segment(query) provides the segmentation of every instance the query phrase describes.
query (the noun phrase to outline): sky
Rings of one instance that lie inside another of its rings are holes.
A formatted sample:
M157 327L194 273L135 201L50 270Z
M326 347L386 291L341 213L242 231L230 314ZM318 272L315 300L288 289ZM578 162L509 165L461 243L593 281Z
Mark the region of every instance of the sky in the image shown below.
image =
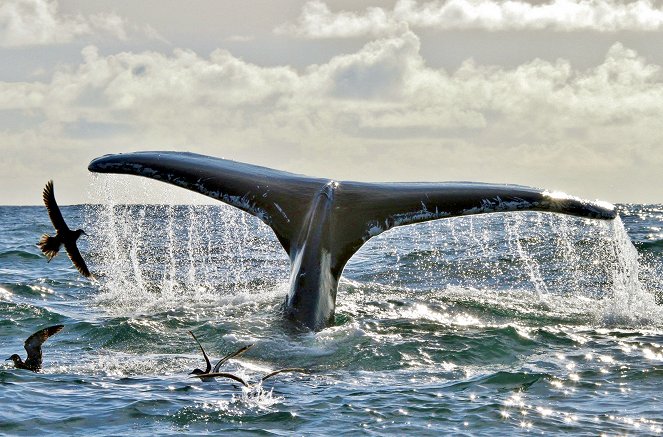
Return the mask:
M313 176L366 181L477 181L528 185L616 203L663 203L663 0L563 0L541 1L454 0L336 1L310 0L0 0L0 205L39 205L44 182L54 179L59 204L89 203L92 177L86 168L91 159L105 154L145 150L191 151Z

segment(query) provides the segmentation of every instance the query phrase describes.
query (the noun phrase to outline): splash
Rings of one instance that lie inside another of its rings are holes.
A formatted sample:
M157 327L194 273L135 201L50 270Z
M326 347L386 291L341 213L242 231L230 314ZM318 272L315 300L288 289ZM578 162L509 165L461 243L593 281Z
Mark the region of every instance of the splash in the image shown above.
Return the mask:
M231 305L270 295L287 277L287 259L271 231L259 221L227 205L175 204L175 196L168 198L168 191L182 191L161 184L154 188L158 192L152 197L153 182L139 179L114 176L95 177L92 190L100 204L89 205L86 215L86 228L94 237L90 242L91 259L101 283L98 299L102 304L117 310L140 311L149 308L166 309L184 305L217 305L225 303ZM148 201L155 197L166 203L160 204L119 203L141 199Z
M521 230L524 225L524 220L522 216L517 214L509 216L505 220L505 225L507 232L509 245L514 248L519 258L524 265L524 269L526 272L537 293L540 294L547 291L546 286L540 271L539 263L535 257L531 256L525 251L523 243L520 235L524 233ZM542 219L540 214L534 214L538 225L540 225Z
M525 212L454 218L394 229L370 241L357 254L360 269L355 270L352 259L344 274L359 305L350 306L351 310L366 314L367 308L374 308L376 317L393 317L389 309L373 296L379 292L381 300L397 299L400 303L399 318L427 319L410 310L420 303L428 304L431 299L439 304L441 299L491 306L528 317L553 317L580 323L627 326L660 325L660 307L656 305L653 293L645 287L651 280L638 265L638 253L629 238L621 219L602 221L535 212Z
M663 308L656 303L655 295L645 288L639 277L639 254L630 239L620 218L619 217L610 224L613 235L610 247L612 258L612 296L602 304L602 317L604 322L609 325L644 326L654 325L659 327L663 320Z

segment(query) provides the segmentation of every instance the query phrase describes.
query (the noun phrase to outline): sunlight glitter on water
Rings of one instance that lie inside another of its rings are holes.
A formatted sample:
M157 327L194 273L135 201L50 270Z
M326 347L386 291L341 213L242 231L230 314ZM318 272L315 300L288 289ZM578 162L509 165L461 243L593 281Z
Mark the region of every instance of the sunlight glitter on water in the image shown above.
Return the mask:
M66 263L42 265L42 259L28 257L27 279L2 278L0 298L8 315L4 327L13 341L0 346L9 353L19 349L37 321L66 324L67 329L49 341L44 374L32 376L1 366L0 377L7 397L20 381L36 380L66 394L57 406L34 384L20 384L36 405L51 405L58 422L69 416L81 399L93 399L100 409L82 422L80 435L104 422L128 423L106 433L122 434L131 426L144 426L156 434L219 433L244 427L273 433L316 432L322 419L329 424L329 433L360 432L412 435L418 432L510 435L534 432L550 435L575 432L625 434L661 432L655 389L661 377L660 322L641 297L656 289L656 266L636 270L641 284L630 282L635 270L617 259L627 253L610 225L541 214L451 220L384 234L347 266L339 291L336 326L317 333L291 333L283 324L279 307L287 291L287 259L276 241L259 224L218 207L138 206L128 208L116 201L112 210L85 209L109 247L90 241L90 262L108 270L100 285L77 282ZM228 365L230 370L251 379L268 370L293 365L316 368L316 377L281 381L268 388L276 402L243 400L244 392L228 383L205 385L188 380L186 375L203 360L185 331L200 332L209 354L217 356L248 342L257 343L253 354ZM15 412L14 428L35 419L29 411ZM44 280L53 267L62 270L62 281ZM29 285L53 289L49 294Z

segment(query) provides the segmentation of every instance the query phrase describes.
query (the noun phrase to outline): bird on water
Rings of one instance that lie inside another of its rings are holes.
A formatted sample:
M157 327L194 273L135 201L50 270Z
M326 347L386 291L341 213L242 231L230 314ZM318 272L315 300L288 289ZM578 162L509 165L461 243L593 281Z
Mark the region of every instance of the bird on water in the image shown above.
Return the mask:
M87 235L81 228L73 231L68 227L55 200L53 182L51 179L46 185L43 191L43 200L47 209L50 219L56 231L56 236L51 236L45 233L37 244L48 259L48 262L57 255L62 244L73 264L80 273L86 277L90 277L91 274L77 247L76 242L81 235Z
M48 327L36 332L27 338L27 339L24 343L24 347L27 353L27 357L24 362L18 354L14 354L5 360L7 361L13 361L15 368L30 370L30 371L37 372L42 368L42 351L41 346L49 337L57 333L63 329L64 325L57 325Z
M245 387L249 389L254 389L258 388L257 392L253 393L259 395L262 393L262 389L261 384L267 379L279 374L287 372L292 372L307 373L308 371L302 368L285 368L271 372L260 379L258 383L252 385L248 383L242 378L238 376L231 373L225 372L215 372L204 374L191 376L196 377L208 379L219 377L231 379L241 384Z
M241 355L250 349L254 344L250 344L245 346L225 356L219 360L216 364L212 370L212 367L209 358L201 344L191 330L189 333L194 339L198 345L202 353L206 363L206 369L202 370L197 368L188 374L195 375L199 377L204 381L210 381L211 379L204 377L212 372L218 372L221 366L230 359Z

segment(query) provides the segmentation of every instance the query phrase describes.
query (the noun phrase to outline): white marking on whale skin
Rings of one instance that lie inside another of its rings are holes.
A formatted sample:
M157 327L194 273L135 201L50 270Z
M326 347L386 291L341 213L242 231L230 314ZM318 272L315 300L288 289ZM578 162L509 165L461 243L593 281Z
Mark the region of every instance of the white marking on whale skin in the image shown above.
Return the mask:
M249 212L253 215L257 217L265 223L270 226L272 222L271 217L268 212L261 208L257 207L255 203L250 202L248 195L242 196L232 196L221 192L217 190L211 190L205 187L204 184L198 183L185 187L202 194L219 200L231 205Z
M250 202L247 196L232 196L225 194L221 195L221 200L225 202L251 212L254 215L262 220L266 224L271 226L271 217L264 209L257 207L255 203Z
M168 180L172 179L172 175L168 174L164 175L153 169L140 164L125 164L125 167L132 168L138 174L142 176L158 180Z
M418 211L405 213L395 214L391 216L394 224L393 226L398 226L411 223L423 221L432 220L438 219L450 216L451 214L443 211L441 212L436 209L435 212L429 211L424 205L423 209Z
M273 203L274 205L277 209L287 221L289 223L291 222L283 210L277 203Z
M368 228L367 232L367 236L364 236L363 240L366 241L370 238L374 236L378 235L383 232L384 232L384 229L375 222L369 224L370 227Z
M395 214L384 220L384 227L378 221L368 222L368 228L363 238L362 238L364 242L372 237L380 234L383 232L396 226L404 225L423 221L439 219L448 217L452 214L444 211L440 212L437 207L434 212L428 210L426 206L422 203L423 209L417 211Z
M189 183L187 179L177 177L171 173L162 173L148 166L138 163L123 163L118 168L128 170L131 173L157 180L168 181L184 188L193 190L210 197L218 199L233 206L246 210L263 221L267 225L271 226L271 216L263 209L256 206L256 204L249 201L248 194L244 196L233 196L225 194L217 190L211 190L206 187L200 177L195 183ZM117 170L119 165L113 163L108 164L98 164L100 169L106 169Z
M446 217L450 215L448 212L440 212L436 206L434 213L433 211L429 211L424 202L421 201L422 209L418 211L395 214L390 217L393 223L393 226L399 226L404 224L408 224L421 221L432 220Z
M516 198L510 201L503 201L500 196L496 196L495 198L491 199L486 198L481 200L481 206L466 209L461 212L462 215L468 215L493 212L502 211L511 211L533 207L538 205L538 203L533 203L522 199Z

